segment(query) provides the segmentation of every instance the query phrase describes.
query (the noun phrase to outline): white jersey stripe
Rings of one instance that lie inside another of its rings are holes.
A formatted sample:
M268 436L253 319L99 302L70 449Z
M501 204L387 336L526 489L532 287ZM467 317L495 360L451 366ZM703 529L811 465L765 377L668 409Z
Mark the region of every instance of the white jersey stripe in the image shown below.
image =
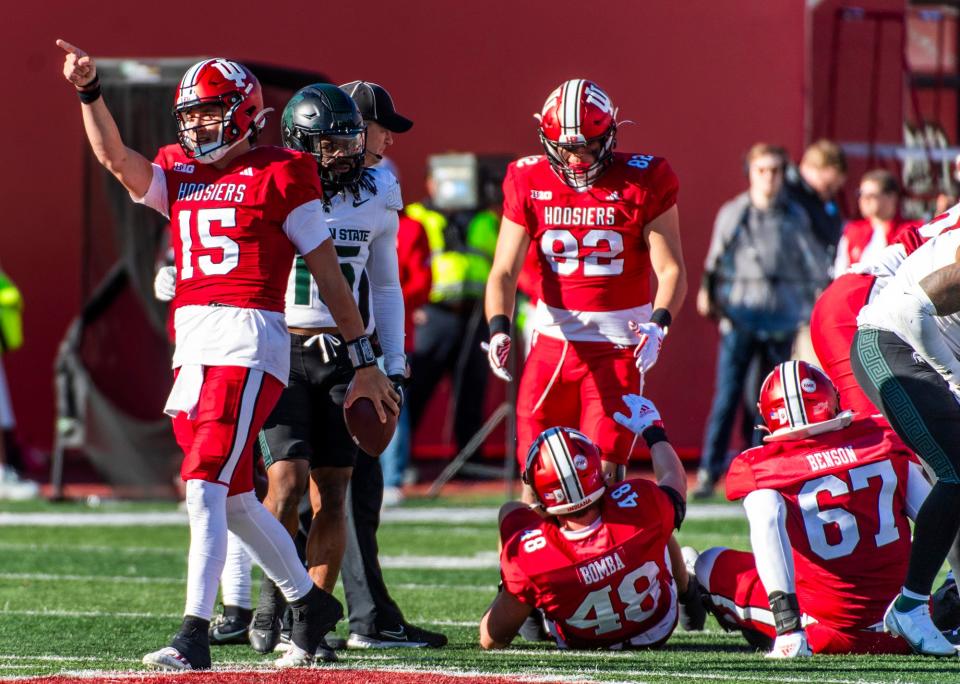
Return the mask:
M247 369L247 376L242 395L233 443L229 457L218 475L218 481L229 486L247 441L257 402L263 382L263 372L255 369Z
M808 422L802 397L799 376L799 363L794 360L780 365L780 377L789 421L791 427L806 425Z

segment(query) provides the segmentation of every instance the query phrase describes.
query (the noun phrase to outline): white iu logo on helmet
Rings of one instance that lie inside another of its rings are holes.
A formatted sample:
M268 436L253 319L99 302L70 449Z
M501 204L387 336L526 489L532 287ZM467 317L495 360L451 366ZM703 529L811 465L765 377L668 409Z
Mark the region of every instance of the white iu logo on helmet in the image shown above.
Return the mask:
M589 84L585 90L586 101L596 106L606 113L612 115L614 110L612 102L606 93L593 84Z
M234 82L238 89L242 90L245 85L246 75L244 70L240 65L235 62L220 59L213 62L213 66L219 70L225 78Z

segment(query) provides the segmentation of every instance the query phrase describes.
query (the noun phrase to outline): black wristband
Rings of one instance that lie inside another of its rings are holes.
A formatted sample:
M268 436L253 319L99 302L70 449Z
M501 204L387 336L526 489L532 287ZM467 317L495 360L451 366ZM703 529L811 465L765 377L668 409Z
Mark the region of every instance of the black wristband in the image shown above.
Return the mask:
M786 634L797 631L801 628L800 611L796 594L776 591L769 594L768 599L774 618L776 631L778 635Z
M658 308L651 314L650 321L656 324L663 329L667 329L672 323L672 317L670 312L665 308Z
M94 79L81 88L77 87L77 93L81 102L85 104L91 104L100 98L102 94L102 89L100 85L99 75L95 75Z
M91 104L99 99L102 95L102 88L98 85L95 89L87 91L78 90L77 93L82 104Z
M499 314L492 317L489 322L489 328L490 336L501 333L508 335L510 334L510 326L511 328L510 319L505 315Z
M646 442L649 449L650 448L657 443L664 442L669 442L667 435L663 426L659 425L653 425L644 430L641 435Z
M376 356L368 336L362 336L346 343L348 356L354 369L360 369L376 365Z

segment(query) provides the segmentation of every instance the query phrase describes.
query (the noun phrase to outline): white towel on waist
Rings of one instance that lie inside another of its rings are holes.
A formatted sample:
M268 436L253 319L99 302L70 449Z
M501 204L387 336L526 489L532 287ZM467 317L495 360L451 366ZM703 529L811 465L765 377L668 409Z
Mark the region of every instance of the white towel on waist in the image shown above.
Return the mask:
M174 418L180 413L187 413L187 418L192 420L197 417L197 410L204 377L203 366L199 364L184 364L180 368L164 409L164 413Z

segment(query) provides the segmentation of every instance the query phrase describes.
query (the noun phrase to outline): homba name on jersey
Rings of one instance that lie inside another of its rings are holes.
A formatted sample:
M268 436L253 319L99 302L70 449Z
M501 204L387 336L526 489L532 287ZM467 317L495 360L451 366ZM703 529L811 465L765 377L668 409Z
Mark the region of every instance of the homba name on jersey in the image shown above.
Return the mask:
M586 226L615 226L616 208L612 206L590 207L545 206L543 223L551 225Z
M246 190L246 184L224 183L214 183L210 184L198 183L180 183L178 188L177 201L223 201L240 203L244 201Z
M619 554L615 552L576 568L583 584L588 585L594 584L603 580L626 567Z
M825 469L856 462L858 461L855 451L851 446L845 446L825 451L807 454L806 458L813 472Z

